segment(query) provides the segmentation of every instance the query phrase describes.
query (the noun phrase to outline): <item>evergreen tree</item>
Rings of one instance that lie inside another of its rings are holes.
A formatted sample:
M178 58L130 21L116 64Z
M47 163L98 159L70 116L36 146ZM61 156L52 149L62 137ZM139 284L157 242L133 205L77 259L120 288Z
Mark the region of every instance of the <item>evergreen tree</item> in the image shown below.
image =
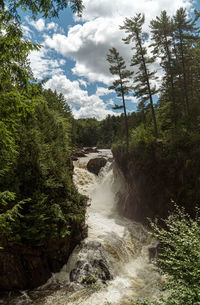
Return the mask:
M115 90L117 94L117 96L122 98L122 102L123 104L122 106L114 105L116 106L112 109L122 109L123 107L124 113L125 122L126 130L126 142L127 150L128 152L129 142L129 136L128 121L127 116L125 99L125 95L129 94L132 89L130 85L130 77L131 77L133 73L126 69L126 65L124 60L123 58L116 49L117 48L113 48L108 51L110 52L107 56L107 61L111 64L109 69L112 75L114 75L118 77L118 78L114 80L112 85L108 88L111 90Z
M33 18L35 18L38 14L42 14L44 18L51 17L58 17L58 13L65 8L70 4L73 12L78 14L80 16L82 12L84 6L83 5L82 0L38 0L34 1L30 0L19 0L21 1L13 0L8 0L10 12L16 16L17 18L19 17L17 11L18 8L25 10L30 10L32 14ZM6 1L2 0L1 1L0 5L4 8L5 6L5 2Z
M177 104L176 97L177 95L175 85L174 56L172 49L173 49L173 35L174 27L173 20L168 16L166 11L162 11L160 17L157 16L154 20L151 21L151 29L153 44L152 42L153 50L153 54L161 58L161 65L165 72L165 75L163 79L163 84L162 89L168 92L169 99L172 104L172 119L174 124L174 128L176 129L177 121Z
M147 55L147 50L145 46L145 42L147 35L141 30L145 20L144 15L138 14L132 18L125 18L124 25L119 28L125 31L128 35L124 40L126 44L129 44L131 41L136 44L132 48L135 52L134 56L133 54L131 65L134 66L138 66L138 71L134 79L136 85L134 86L135 96L144 101L150 100L151 111L154 127L154 134L157 139L158 135L158 131L156 117L153 102L153 95L157 93L155 86L152 86L151 81L156 79L155 72L151 72L149 66L151 64L154 62L154 58Z
M28 61L28 55L30 51L38 49L38 46L24 39L19 23L15 20L12 17L8 12L2 11L0 14L0 67L1 65L0 74L0 176L4 173L13 162L17 154L17 139L19 135L19 127L23 119L29 114L33 112L36 105L41 102L40 88L40 84L35 84L32 75Z
M186 9L180 8L176 13L173 19L174 23L174 51L176 52L177 62L177 66L176 68L179 73L179 85L181 89L182 93L182 98L184 102L185 109L185 113L188 117L190 110L190 93L193 86L191 77L190 77L192 65L192 50L194 47L195 43L198 39L198 32L199 28L195 26L196 22L196 18L194 19L188 19L187 16Z

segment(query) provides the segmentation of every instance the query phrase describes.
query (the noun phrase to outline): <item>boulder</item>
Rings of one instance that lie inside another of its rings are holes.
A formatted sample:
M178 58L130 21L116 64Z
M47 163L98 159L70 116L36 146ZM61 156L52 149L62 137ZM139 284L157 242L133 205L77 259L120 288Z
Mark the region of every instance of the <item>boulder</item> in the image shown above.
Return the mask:
M87 167L88 171L89 171L97 175L98 175L102 167L104 167L106 165L107 161L105 158L96 158L89 160L89 161L87 165Z
M82 243L82 247L78 255L78 259L75 265L75 267L70 273L70 281L78 283L85 286L89 286L96 283L98 281L104 284L109 280L110 280L114 277L111 274L109 266L104 254L102 246L99 242L93 241L89 241L91 242L86 242Z
M85 157L85 153L86 154L84 150L77 150L73 152L70 158L72 161L76 161L79 159L77 158L84 157Z
M99 152L97 148L95 147L85 147L84 150L84 152L88 154L89 153L98 153Z

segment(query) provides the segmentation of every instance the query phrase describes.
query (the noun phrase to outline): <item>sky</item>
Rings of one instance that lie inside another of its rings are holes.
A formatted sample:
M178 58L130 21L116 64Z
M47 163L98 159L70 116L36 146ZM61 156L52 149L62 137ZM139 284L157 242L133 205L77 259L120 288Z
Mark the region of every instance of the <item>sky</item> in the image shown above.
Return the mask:
M115 47L124 58L128 67L132 54L131 47L124 44L122 40L126 35L123 31L119 29L126 17L132 17L137 13L145 13L145 19L144 30L149 33L149 24L151 20L160 15L161 10L166 10L169 15L173 15L178 8L182 7L186 8L189 15L193 8L200 6L200 0L117 0L113 1L109 0L82 0L85 7L81 18L74 16L69 7L59 14L59 18L45 19L40 16L34 21L27 12L22 17L22 26L25 37L41 45L40 51L33 51L29 57L32 70L36 79L41 80L48 78L44 88L49 88L63 94L72 111L75 118L95 118L99 120L103 119L108 115L118 115L120 111L114 111L112 108L115 103L120 104L120 100L116 96L114 91L108 90L108 86L111 85L113 78L109 71L109 65L105 58L110 48ZM131 112L136 110L138 101L132 94L127 99L127 111ZM158 73L163 74L159 70L159 66L155 64L155 69L158 69Z

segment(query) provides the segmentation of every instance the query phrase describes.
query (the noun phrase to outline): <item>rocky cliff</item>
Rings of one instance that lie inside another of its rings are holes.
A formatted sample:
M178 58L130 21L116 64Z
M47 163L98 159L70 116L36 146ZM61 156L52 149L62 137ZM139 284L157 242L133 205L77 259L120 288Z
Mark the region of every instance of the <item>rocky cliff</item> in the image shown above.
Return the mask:
M51 239L47 243L45 247L33 247L19 246L15 245L9 248L0 250L0 291L11 290L15 289L19 290L26 289L31 289L36 287L45 283L51 275L52 272L58 272L62 266L66 263L69 256L74 248L87 234L87 229L84 224L77 226L76 224L72 227L71 234L64 238L56 239L55 240Z
M115 179L120 179L123 186L117 196L118 206L120 213L126 217L131 218L137 221L146 222L147 217L151 218L158 217L165 218L168 214L171 200L177 201L177 189L179 184L176 173L176 168L170 167L170 162L159 158L155 154L154 157L150 156L148 160L140 160L135 156L127 156L119 149L113 151L114 158L116 163L115 170Z

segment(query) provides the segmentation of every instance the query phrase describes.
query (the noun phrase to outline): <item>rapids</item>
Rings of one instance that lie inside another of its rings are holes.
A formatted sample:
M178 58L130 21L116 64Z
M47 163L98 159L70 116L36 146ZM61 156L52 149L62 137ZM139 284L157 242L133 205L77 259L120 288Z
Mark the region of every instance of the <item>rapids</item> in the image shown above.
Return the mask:
M162 279L156 270L149 257L149 248L156 248L156 241L152 239L151 234L140 224L122 217L117 213L115 196L121 186L119 180L114 179L114 165L112 162L112 155L110 150L100 150L100 153L91 153L74 162L74 182L80 193L89 196L87 213L88 237L79 245L75 248L66 265L57 274L53 274L46 284L34 290L21 292L20 296L14 296L10 295L9 298L3 300L3 305L23 305L27 304L38 305L122 305L129 304L133 305L137 298L146 298L155 299L159 297L159 293L158 284ZM89 159L99 156L104 157L108 160L106 166L102 168L98 176L87 171L86 166Z

